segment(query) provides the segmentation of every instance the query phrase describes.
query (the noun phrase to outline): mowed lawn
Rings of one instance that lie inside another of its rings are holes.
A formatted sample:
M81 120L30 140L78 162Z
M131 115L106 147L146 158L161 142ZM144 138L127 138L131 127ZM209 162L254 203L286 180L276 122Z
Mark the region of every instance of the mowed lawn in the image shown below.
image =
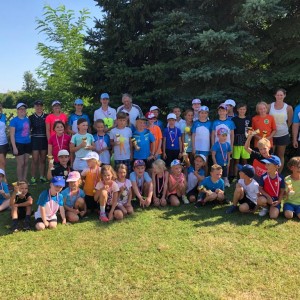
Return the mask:
M96 216L92 216L75 225L59 225L56 230L21 232L9 234L10 220L8 211L0 214L0 244L1 278L0 299L300 299L300 250L299 220L286 221L282 216L276 221L254 215L225 214L226 206L215 206L209 205L197 209L192 205L183 205L177 208L153 209L138 209L134 215L121 222L102 224L97 220ZM7 173L10 182L15 181L16 177L15 161L11 157L8 161ZM47 184L29 188L35 200Z

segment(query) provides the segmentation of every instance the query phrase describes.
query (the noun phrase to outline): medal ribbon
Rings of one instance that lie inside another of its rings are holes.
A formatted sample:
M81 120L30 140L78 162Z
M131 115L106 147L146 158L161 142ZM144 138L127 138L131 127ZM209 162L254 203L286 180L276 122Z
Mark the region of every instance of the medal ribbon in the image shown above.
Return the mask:
M160 194L164 186L165 178L165 174L163 171L163 178L162 176L163 180L161 188L159 184L159 179L157 175L157 180L158 194Z
M175 126L174 130L175 128L175 135L173 140L172 137L172 132L174 131L170 131L170 129L168 126L168 131L171 142L172 143L171 146L174 147L174 142L177 136L177 129Z
M272 182L269 175L267 175L268 180L271 187L276 197L280 196L279 195L279 177L277 173L277 192L274 188Z
M227 143L225 143L226 147L226 152L225 156L222 148L222 146L219 141L218 141L222 156L224 163L227 164L227 161L228 157L227 152L228 148L227 147Z
M53 209L54 207L54 203L53 205L54 199L53 201L51 195L50 190L50 188L48 194L49 201L48 204L49 202L50 214L51 212L50 217L51 217L55 214L55 210ZM58 204L58 192L56 195L56 200Z
M64 139L64 134L63 132L61 145L59 143L57 133L56 135L56 139L59 150L62 150Z
M99 144L100 150L100 152L103 148L104 138L104 135L102 139L99 138L102 137L97 134L97 143Z

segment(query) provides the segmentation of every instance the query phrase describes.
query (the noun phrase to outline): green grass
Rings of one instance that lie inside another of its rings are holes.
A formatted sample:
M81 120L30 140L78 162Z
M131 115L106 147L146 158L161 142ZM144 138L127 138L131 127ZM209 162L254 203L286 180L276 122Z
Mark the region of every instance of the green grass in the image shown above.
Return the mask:
M121 222L113 222L109 224L101 224L95 217L91 217L78 224L64 226L60 224L56 230L21 232L11 235L8 230L10 223L9 212L0 213L0 240L2 285L0 291L0 299L194 299L300 299L299 274L300 263L299 256L299 247L300 243L299 224L297 220L287 221L282 217L275 221L260 217L256 214L243 215L239 214L226 215L224 206L208 206L198 209L188 205L176 208L137 210L135 214ZM15 181L15 161L9 158L8 167L8 177ZM42 189L46 187L41 185L30 189L35 200Z

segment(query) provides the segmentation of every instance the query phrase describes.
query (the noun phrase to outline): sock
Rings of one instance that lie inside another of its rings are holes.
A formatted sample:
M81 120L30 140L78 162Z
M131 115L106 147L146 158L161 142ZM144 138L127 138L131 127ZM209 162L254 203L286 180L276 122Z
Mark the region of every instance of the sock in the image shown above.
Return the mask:
M105 212L105 206L100 206L100 210L101 214L104 214Z

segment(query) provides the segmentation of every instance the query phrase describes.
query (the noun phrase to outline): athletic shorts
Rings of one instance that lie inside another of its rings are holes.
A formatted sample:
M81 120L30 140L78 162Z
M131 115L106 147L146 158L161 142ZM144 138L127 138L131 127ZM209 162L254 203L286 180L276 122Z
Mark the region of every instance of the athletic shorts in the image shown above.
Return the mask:
M48 148L48 146L47 137L31 137L31 146L33 151L47 150Z
M44 223L42 219L43 218L38 218L35 220L35 224L40 223ZM46 221L50 222L56 222L57 224L57 219L51 219Z
M286 211L291 211L297 215L300 214L300 205L297 205L289 203L285 203L283 207L283 211L285 212Z
M240 159L240 158L244 159L248 159L250 158L250 154L245 150L244 146L233 146L233 153L232 158L235 159Z
M279 212L281 208L281 204L276 205L278 206L274 206L278 209L279 209ZM278 197L272 197L273 202L274 201L277 201L278 199ZM263 195L261 195L261 196L267 198ZM268 206L270 206L269 203Z
M171 162L175 159L179 159L178 158L180 151L181 150L172 150L166 149L166 153L167 157L165 161L167 167L170 167Z
M18 207L18 213L17 211L18 216L18 220L22 220L25 219L26 215L26 207Z
M288 133L287 135L279 137L273 137L273 144L276 146L280 146L289 145L291 141L290 139L290 135Z
M9 145L7 144L3 144L5 145L0 145L0 154L2 154L6 155L8 153L9 149Z
M18 149L18 153L17 157L18 156L26 154L31 154L31 143L24 144L20 143L16 143L16 148Z
M174 193L175 194L169 194L167 198L167 203L170 204L171 204L170 198L172 195L176 196L179 200L179 201L183 203L182 196L178 196L178 195Z
M92 210L99 209L99 203L94 200L94 196L85 195L84 199L88 210Z
M256 204L250 200L250 199L246 197L246 194L242 199L238 201L240 205L241 204L245 204L244 203L248 204L250 210L253 210L256 206Z
M193 189L188 192L187 193L186 195L189 200L190 196L195 196L196 200L198 196L198 186L195 186Z

